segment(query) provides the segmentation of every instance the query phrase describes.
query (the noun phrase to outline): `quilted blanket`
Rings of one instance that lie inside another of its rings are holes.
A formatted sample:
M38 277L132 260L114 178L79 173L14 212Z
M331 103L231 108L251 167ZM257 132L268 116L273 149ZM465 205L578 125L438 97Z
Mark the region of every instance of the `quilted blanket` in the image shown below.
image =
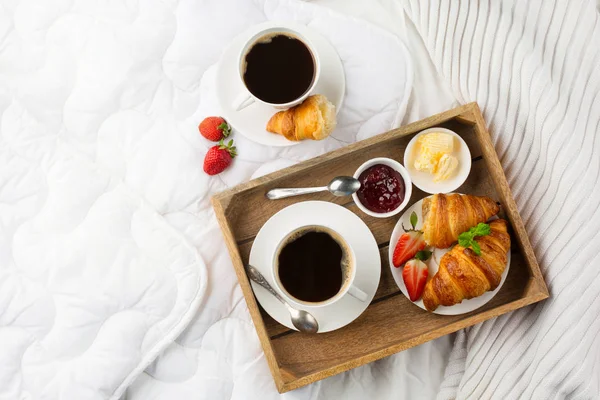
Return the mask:
M115 4L110 15L104 7L74 2L1 3L0 8L1 49L0 64L0 315L0 397L6 399L45 398L102 399L118 395L183 330L194 314L207 287L206 268L196 247L164 217L169 214L203 197L201 185L206 179L196 167L201 152L178 133L176 116L164 102L175 102L186 93L170 83L161 66L162 53L169 45L174 26L157 2L153 7ZM121 21L137 22L122 27Z
M412 80L411 58L399 38L376 27L298 1L158 1L99 2L50 0L0 3L0 341L0 398L118 399L139 375L146 370L127 393L128 397L260 398L277 396L209 202L211 194L243 181L397 126L406 111ZM334 136L321 143L307 143L287 149L265 148L234 134L240 155L229 170L214 178L202 172L202 159L210 144L198 134L197 124L205 115L218 114L214 66L228 41L252 25L267 20L293 19L320 32L336 47L343 62L347 81L347 93ZM425 360L419 368L435 368L438 386L445 362L433 343L414 351L411 356ZM379 389L386 396L421 380L415 373ZM381 363L389 376L411 362L408 355ZM349 391L358 386L338 379L336 386ZM318 385L303 391L307 397ZM438 342L448 347L448 339Z

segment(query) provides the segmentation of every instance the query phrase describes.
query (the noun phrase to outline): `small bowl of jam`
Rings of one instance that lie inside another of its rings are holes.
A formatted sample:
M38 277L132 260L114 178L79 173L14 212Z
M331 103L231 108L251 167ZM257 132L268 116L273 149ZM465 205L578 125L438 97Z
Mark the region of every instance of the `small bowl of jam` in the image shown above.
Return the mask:
M381 218L390 217L397 214L406 207L410 199L412 192L412 182L407 170L397 161L387 158L374 158L361 165L354 174L354 178L358 179L361 183L361 187L357 192L353 194L353 199L356 204L362 211L371 216Z

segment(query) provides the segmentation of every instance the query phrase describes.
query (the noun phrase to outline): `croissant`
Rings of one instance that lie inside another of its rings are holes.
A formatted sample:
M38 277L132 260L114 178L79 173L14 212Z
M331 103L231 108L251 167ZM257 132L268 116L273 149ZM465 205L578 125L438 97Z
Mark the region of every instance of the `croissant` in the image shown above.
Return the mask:
M481 256L476 255L472 249L457 245L441 258L438 272L426 283L422 299L427 310L434 311L439 305L448 306L460 303L464 299L470 299L481 295L498 287L507 262L507 254L510 248L510 237L507 231L507 222L501 218L489 223L491 231L489 235L474 238L481 248Z
M437 194L423 200L422 209L424 221L423 227L424 239L428 245L440 248L447 248L457 241L459 235L481 222L485 222L492 216L499 212L499 207L491 198L468 195L452 194L448 195L442 194Z
M320 95L314 95L309 97L300 104L287 110L278 112L270 118L267 124L266 130L270 132L283 135L287 139L293 141L298 141L306 139L319 140L325 139L336 126L336 119L335 106L327 100L326 96Z

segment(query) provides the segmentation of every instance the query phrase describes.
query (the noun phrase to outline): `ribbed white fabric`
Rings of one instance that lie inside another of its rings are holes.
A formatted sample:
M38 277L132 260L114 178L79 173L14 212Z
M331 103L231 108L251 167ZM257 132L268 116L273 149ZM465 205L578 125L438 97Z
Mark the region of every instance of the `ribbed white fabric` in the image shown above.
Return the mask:
M476 101L480 104L551 294L548 300L463 331L458 335L439 395L439 399L600 398L600 255L600 25L596 1L561 0L527 1L453 1L431 2L407 0L402 3L420 33L438 70L451 84L456 96L461 102Z

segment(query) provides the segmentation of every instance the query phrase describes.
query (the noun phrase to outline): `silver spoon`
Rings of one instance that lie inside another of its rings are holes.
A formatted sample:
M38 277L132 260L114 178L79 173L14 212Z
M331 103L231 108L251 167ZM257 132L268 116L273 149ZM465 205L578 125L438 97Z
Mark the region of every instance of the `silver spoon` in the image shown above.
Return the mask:
M347 196L351 195L360 189L361 184L357 179L349 176L340 176L333 179L327 186L306 188L285 188L269 190L266 194L266 198L273 200L280 199L305 194L327 191L331 192L334 196Z
M313 315L303 310L297 310L290 305L275 291L260 272L254 267L250 265L246 265L246 271L250 279L269 291L274 296L282 303L284 304L290 313L292 323L299 331L307 333L317 333L319 328L317 320L315 319Z

